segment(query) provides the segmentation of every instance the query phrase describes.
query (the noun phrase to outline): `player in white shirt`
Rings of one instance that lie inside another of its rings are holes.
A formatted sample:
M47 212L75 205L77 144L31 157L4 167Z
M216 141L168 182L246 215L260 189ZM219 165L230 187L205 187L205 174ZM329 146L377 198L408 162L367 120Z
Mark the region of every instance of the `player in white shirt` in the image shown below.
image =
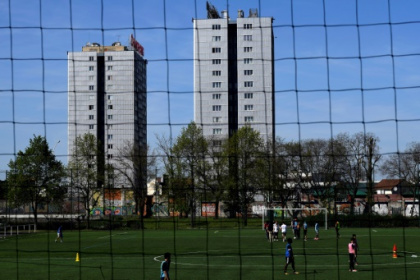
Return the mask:
M275 223L274 221L273 228L274 241L278 241L279 226L277 220Z
M282 236L283 241L284 243L286 239L287 229L287 225L283 222L281 226L280 225Z

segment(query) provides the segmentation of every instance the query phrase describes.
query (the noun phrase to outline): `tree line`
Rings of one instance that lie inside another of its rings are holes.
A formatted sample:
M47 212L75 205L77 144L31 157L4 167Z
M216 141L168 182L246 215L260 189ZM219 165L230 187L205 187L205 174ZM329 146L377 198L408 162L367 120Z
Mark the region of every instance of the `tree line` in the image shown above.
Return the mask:
M157 176L157 166L165 174L162 189L162 194L171 212L177 212L182 216L190 218L192 227L196 221L196 211L199 202L214 202L217 210L222 201L229 217L240 216L245 226L247 222L248 210L256 195L263 196L267 206L299 207L303 196L316 196L321 206L336 211L336 206L330 204L344 198L350 202L350 214L354 214L354 203L361 182L367 182L366 211L370 212L373 206L374 174L379 172L390 178L403 179L413 197L419 196L420 154L420 143L410 143L403 152L387 155L381 155L379 145L380 139L372 133L341 133L330 139L306 139L299 141L286 141L280 137L265 142L260 134L249 126L240 127L230 138L204 137L200 126L192 122L174 139L157 135L157 148L152 151L148 148L127 141L112 158L113 165L106 159L103 146L91 133L77 137L67 166L57 160L44 136L34 136L26 149L18 152L14 159L10 160L5 184L0 185L10 207L31 206L37 224L38 209L43 205L54 205L59 208L65 199L76 196L85 209L88 227L90 210L99 205L103 192L112 191L121 181L133 192L136 212L147 209L147 182ZM142 225L144 216L139 214ZM151 215L149 208L146 217Z

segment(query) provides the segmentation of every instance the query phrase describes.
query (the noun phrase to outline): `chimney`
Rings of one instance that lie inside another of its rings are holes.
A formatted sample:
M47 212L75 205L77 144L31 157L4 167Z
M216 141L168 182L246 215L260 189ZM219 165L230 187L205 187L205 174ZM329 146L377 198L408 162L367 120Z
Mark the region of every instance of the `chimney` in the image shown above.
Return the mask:
M220 13L222 14L222 18L227 19L228 19L228 11L226 10L224 10Z

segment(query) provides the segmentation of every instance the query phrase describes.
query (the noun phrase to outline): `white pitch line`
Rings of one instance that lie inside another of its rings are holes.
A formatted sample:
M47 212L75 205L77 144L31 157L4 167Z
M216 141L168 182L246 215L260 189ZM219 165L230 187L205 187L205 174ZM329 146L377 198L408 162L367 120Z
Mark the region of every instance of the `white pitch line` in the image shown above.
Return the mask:
M180 262L176 262L177 265L203 267L241 267L241 265L239 264L218 264L210 263L212 264L200 263ZM383 266L395 266L412 265L416 265L420 264L420 262L406 262L404 263L390 263L372 264L360 265L357 267L366 267L366 268L374 266L374 267ZM305 267L310 268L315 268L320 269L325 268L327 269L337 267L348 267L348 263L343 263L345 264L335 265L336 264L328 265L305 265ZM256 264L254 265L250 264L246 264L247 268L251 267L258 268L272 267L272 265L270 264ZM154 257L155 261L161 262L157 258L159 257ZM174 263L175 265L175 262L171 262Z
M125 233L119 233L110 235L102 236L103 237L98 237L98 239L108 238L113 237L119 235L127 234L127 232L123 232Z

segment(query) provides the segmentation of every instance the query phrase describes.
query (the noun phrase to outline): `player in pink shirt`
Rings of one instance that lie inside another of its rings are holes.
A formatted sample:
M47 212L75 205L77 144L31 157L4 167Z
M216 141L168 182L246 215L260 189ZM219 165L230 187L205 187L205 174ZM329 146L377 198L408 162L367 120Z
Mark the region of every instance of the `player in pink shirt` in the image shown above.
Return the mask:
M358 270L354 269L356 253L356 246L352 237L350 240L350 243L348 244L349 262L350 267L349 271L354 272L358 272L356 271Z

